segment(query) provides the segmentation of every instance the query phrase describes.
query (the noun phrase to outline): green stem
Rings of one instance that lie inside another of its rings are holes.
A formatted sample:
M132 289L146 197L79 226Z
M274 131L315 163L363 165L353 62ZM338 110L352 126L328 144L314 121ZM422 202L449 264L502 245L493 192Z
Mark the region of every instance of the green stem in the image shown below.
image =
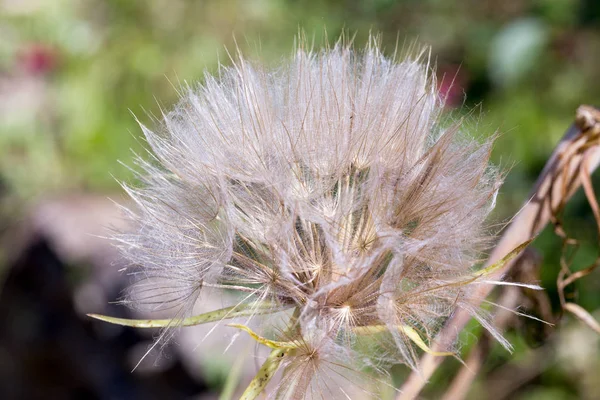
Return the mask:
M271 352L263 364L258 372L240 398L240 400L254 400L265 388L281 364L282 360L289 350L284 348L279 348L271 351Z
M253 400L264 390L269 382L280 366L285 356L295 349L288 347L281 347L273 349L263 364L258 372L240 398L240 400ZM300 309L296 307L288 323L288 327L286 331L286 335L291 335L294 331L298 329L297 325L297 321L300 314Z
M219 400L231 400L235 392L239 382L243 368L243 364L246 358L245 356L240 356L242 357L237 357L231 369L221 392L219 396Z

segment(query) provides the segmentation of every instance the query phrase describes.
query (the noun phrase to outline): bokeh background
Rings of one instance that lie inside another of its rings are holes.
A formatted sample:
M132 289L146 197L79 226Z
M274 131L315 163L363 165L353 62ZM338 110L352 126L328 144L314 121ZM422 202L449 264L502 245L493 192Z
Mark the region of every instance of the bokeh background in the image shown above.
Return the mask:
M520 207L554 147L573 120L576 107L581 104L600 105L600 2L593 0L470 0L453 2L440 0L218 0L0 0L0 399L57 399L218 398L222 392L235 391L237 380L226 381L232 370L243 380L257 369L253 360L240 368L235 357L183 333L162 355L131 371L151 342L153 334L94 323L84 316L89 311L132 317L131 312L112 304L128 281L119 271L119 258L103 238L107 227L122 225L112 200L127 201L114 178L130 181L133 174L119 162L132 165L133 153L145 151L133 114L148 123L147 113L159 114L177 101L177 89L183 82L201 81L205 71L216 72L219 61L228 64L227 52L237 45L252 57L274 64L289 55L299 28L321 44L326 32L331 41L345 31L356 34L356 44L364 44L370 31L382 33L382 43L391 53L398 42L429 44L437 70L440 91L448 97L447 112L454 117L469 114L470 125L483 135L501 132L492 158L508 172L493 221L505 223ZM506 334L516 348L512 355L495 345L469 393L469 398L562 399L600 399L600 340L588 327L566 315L561 320L556 287L560 242L548 228L534 244L542 260L533 275L546 289L543 299L531 302L530 313L559 322L553 329L521 318L510 322ZM566 209L566 229L582 243L575 258L574 270L590 264L598 254L596 227L584 197L578 193ZM600 318L600 270L577 283L568 296ZM439 398L461 364L448 359L423 394L424 398ZM479 329L473 325L461 338L466 355ZM408 371L401 366L393 370L395 384L401 383Z

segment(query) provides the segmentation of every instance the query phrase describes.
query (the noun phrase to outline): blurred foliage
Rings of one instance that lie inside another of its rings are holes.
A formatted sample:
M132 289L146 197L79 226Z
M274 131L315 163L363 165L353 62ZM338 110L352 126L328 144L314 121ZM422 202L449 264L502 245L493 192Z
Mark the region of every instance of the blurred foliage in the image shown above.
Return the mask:
M174 0L0 0L0 188L4 210L15 211L43 196L58 195L66 191L89 191L108 192L117 190L115 179L131 180L131 175L117 160L131 165L132 151L143 151L139 130L131 113L148 122L147 113L158 115L177 101L177 89L182 83L202 80L204 71L215 72L219 62L228 63L228 53L238 45L246 53L273 63L290 53L295 34L302 28L319 43L326 34L331 41L345 30L356 34L356 43L364 43L370 31L382 33L385 49L393 49L398 43L417 41L430 46L438 69L439 89L448 96L448 107L453 115L472 113L477 130L483 135L501 131L494 153L494 161L511 170L500 197L497 220L507 220L522 203L553 148L572 121L578 104L600 104L600 2L593 0L467 0L453 3L441 0L232 0L210 1ZM596 230L584 197L578 194L567 209L567 228L583 242L574 267L579 269L596 258ZM560 251L559 241L548 229L536 243L544 255L542 281L556 307L556 276ZM562 379L547 381L527 388L523 398L573 398L573 391L583 391L573 374L558 366ZM600 310L600 279L597 273L577 283L578 303L590 310ZM503 353L497 356L507 361L513 356ZM433 393L440 389L435 385L428 390Z

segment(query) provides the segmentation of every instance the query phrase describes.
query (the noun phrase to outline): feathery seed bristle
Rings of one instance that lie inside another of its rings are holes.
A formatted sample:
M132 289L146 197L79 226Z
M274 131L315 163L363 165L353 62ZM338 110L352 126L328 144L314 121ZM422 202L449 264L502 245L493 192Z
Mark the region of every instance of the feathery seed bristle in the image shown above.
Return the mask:
M203 289L209 287L240 292L240 303L266 302L274 311L295 310L290 327L278 336L302 345L286 354L282 369L289 384L277 386L280 398L303 398L324 382L318 371L345 368L345 373L365 367L383 373L387 365L401 362L418 369L416 334L429 341L456 307L465 308L493 332L483 312L469 305L474 265L481 250L490 240L483 223L491 208L501 180L488 164L491 142L480 143L468 137L460 123L449 126L440 123L441 102L429 69L420 58L387 59L373 41L363 52L343 42L319 52L300 46L292 57L276 69L267 69L241 58L230 67L222 67L218 78L207 76L204 84L187 88L176 108L168 114L157 132L141 127L156 159L153 163L139 159L141 187L126 189L139 207L129 213L138 230L116 236L137 280L125 302L154 310L171 308L180 319L189 314ZM343 388L329 389L331 396L343 396ZM274 335L268 322L259 333ZM366 341L362 333L373 332Z

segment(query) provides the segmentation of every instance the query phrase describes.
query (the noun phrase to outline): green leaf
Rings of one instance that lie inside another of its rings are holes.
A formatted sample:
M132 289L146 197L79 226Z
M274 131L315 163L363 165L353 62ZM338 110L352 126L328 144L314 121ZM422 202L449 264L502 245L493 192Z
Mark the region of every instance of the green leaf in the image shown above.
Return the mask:
M119 318L96 314L86 314L90 317L114 324L139 328L159 328L173 326L192 326L229 319L240 317L264 314L268 314L281 311L286 308L277 307L270 303L261 302L263 303L242 304L213 311L185 318L157 319L131 319Z
M506 264L518 256L535 238L532 238L521 244L515 248L500 260L485 268L481 270L476 272L475 274L476 278L489 275L495 272L500 269Z
M433 351L425 342L421 337L417 331L411 327L407 325L398 325L396 328L402 332L414 343L420 348L427 353L431 354L435 356L454 356L455 354L451 352L441 352ZM352 331L358 335L369 335L376 334L389 331L386 325L373 325L371 326L367 326L355 327Z
M268 347L274 349L295 349L300 345L296 342L291 341L289 342L275 341L267 339L257 334L248 327L244 325L238 324L229 324L227 325L244 331L248 333L255 341Z

